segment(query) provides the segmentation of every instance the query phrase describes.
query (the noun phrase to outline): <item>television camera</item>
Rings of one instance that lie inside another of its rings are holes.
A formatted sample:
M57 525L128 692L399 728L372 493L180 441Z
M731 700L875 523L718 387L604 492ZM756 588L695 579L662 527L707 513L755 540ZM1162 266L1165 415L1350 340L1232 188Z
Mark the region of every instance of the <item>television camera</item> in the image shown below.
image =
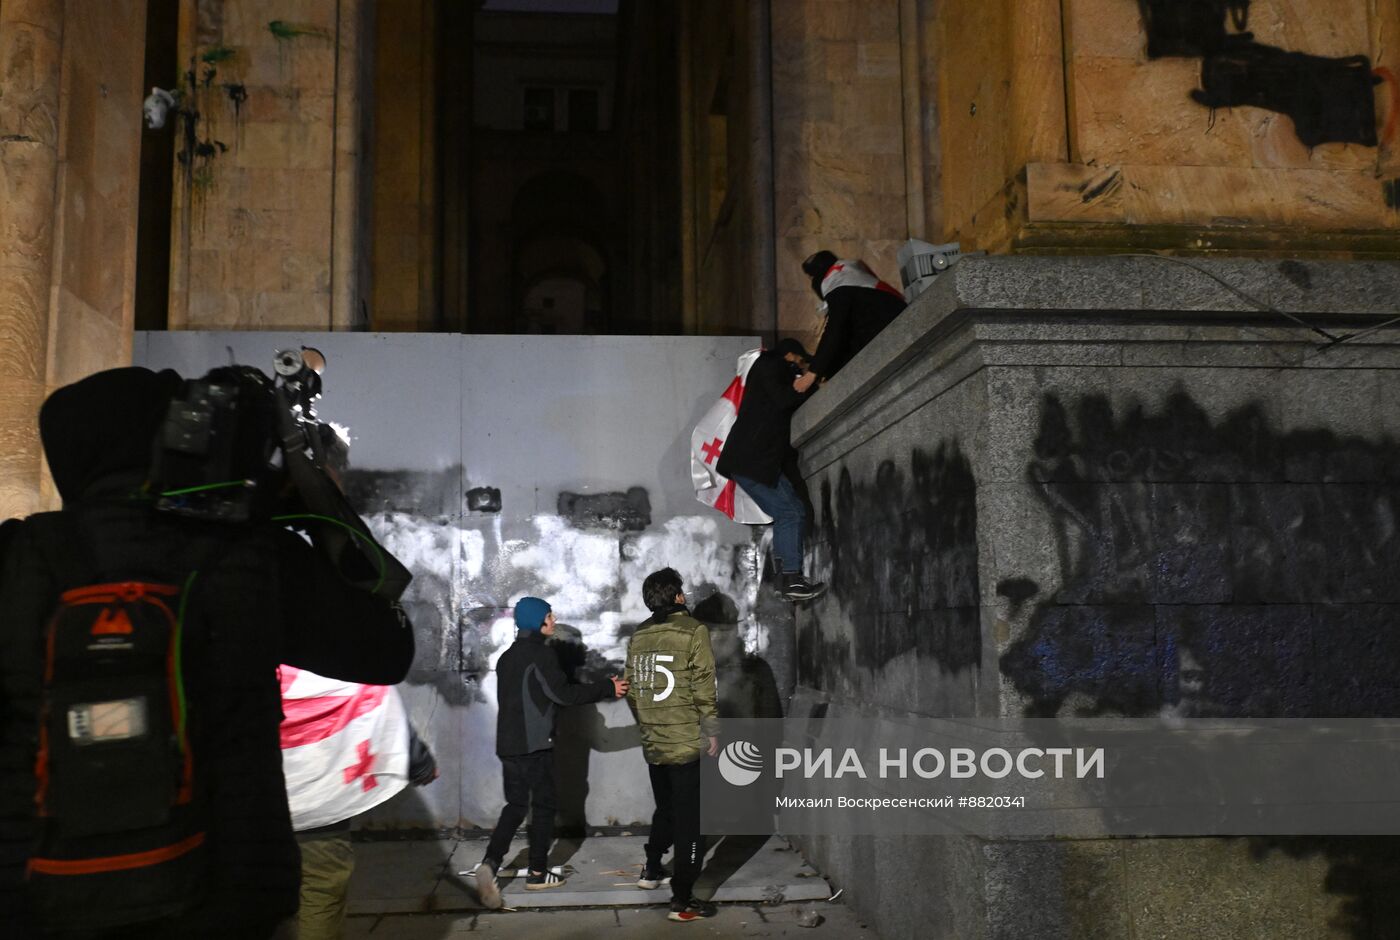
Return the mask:
M347 580L393 601L399 597L412 578L407 569L378 543L345 497L336 478L344 452L333 427L318 420L314 405L320 397L326 358L318 349L303 347L275 352L272 377L253 366L235 365L215 368L200 379L186 380L182 394L172 400L156 440L150 482L158 511L219 523L275 522L307 533Z

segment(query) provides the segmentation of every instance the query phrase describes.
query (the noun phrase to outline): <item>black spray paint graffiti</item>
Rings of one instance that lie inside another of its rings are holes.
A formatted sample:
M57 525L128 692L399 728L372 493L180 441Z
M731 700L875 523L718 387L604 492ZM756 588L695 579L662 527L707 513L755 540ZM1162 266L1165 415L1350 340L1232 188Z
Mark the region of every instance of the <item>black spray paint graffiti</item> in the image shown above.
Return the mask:
M1400 715L1400 447L1400 441L1342 437L1325 430L1277 432L1258 406L1241 407L1215 420L1186 393L1176 393L1152 414L1137 406L1117 416L1105 396L1085 396L1069 408L1052 394L1044 399L1030 476L1053 519L1062 580L1057 589L1018 578L1001 582L998 593L1024 603L1032 586L1040 596L1025 633L1002 657L1001 667L1037 714L1057 714L1066 704L1088 713L1296 716Z
M641 487L633 487L624 492L608 492L595 494L559 493L557 505L558 514L580 528L603 528L621 531L643 531L651 524L651 508L647 491Z
M819 538L830 567L830 591L815 610L819 621L834 604L856 627L852 649L819 637L814 630L799 638L798 673L800 683L819 689L832 689L853 665L875 671L906 652L934 661L945 671L956 672L978 666L981 660L975 486L970 463L956 443L945 443L931 456L919 448L913 451L906 471L889 461L882 462L871 480L855 483L843 467L834 493L829 480L822 481Z
M484 486L471 488L465 492L466 507L469 512L478 512L492 514L501 512L502 506L501 493L498 488Z
M1369 57L1360 55L1338 58L1327 58L1276 49L1239 36L1231 37L1222 51L1203 59L1201 89L1191 92L1192 99L1213 110L1223 107L1253 106L1288 115L1293 120L1299 141L1309 148L1331 142L1378 146L1373 87L1381 80L1373 74Z
M345 485L347 497L360 513L398 512L430 517L453 518L459 510L458 500L464 471L460 464L439 471L377 470L350 469L346 475Z
M1202 57L1201 88L1191 92L1192 99L1211 110L1249 105L1284 114L1293 120L1299 141L1309 148L1331 142L1378 146L1373 87L1381 81L1373 72L1370 59L1364 55L1329 58L1288 51L1256 42L1246 29L1250 0L1138 0L1147 34L1148 57ZM1227 17L1237 32L1227 32Z
M790 674L791 657L773 635L780 620L753 600L751 545L717 543L717 526L708 515L670 517L654 524L646 488L586 495L565 492L558 495L559 514L503 507L500 489L488 486L466 487L464 468L459 465L436 471L350 469L346 475L346 492L379 541L413 571L414 579L401 601L413 624L418 650L408 682L433 686L450 705L467 705L479 701L492 654L511 641L510 603L526 593L552 599L558 616L577 627L577 642L587 647L592 667L617 666L628 629L645 618L639 587L646 573L669 564L683 571L697 603L723 591L735 613L726 623L741 645L768 636L764 658L782 674ZM782 614L791 617L790 605L779 605Z
M1227 16L1237 31L1243 31L1247 26L1250 0L1140 0L1139 7L1148 38L1147 53L1149 58L1176 57L1205 57L1218 51L1225 44Z

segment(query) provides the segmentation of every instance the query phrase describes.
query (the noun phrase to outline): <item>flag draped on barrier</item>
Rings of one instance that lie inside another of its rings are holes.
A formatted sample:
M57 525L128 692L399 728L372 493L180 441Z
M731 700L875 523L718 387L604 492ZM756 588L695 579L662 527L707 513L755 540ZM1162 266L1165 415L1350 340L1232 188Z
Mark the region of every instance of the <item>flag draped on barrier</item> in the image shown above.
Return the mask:
M710 506L737 522L749 524L765 524L773 521L735 483L720 475L715 468L730 429L736 419L744 391L747 374L762 350L755 349L742 353L737 362L737 374L721 397L706 413L693 430L691 444L691 473L698 500L705 505Z
M394 687L365 685L326 678L285 664L279 668L284 716L280 730L284 772L294 829L299 831L346 820L384 802L404 788L408 783L409 737L407 714Z

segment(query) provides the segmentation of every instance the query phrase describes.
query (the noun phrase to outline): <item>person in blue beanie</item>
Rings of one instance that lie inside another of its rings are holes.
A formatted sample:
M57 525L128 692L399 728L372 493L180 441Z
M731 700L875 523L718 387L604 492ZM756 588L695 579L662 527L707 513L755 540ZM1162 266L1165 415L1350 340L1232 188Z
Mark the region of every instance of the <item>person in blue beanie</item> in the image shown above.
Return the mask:
M571 683L564 673L554 650L545 642L555 632L555 617L548 602L529 595L518 600L513 610L517 633L514 643L502 654L496 666L498 714L496 749L503 766L505 804L475 876L479 895L486 908L498 909L503 901L495 878L514 836L529 810L529 866L525 889L540 890L561 886L565 879L550 870L547 860L553 836L556 809L553 746L554 724L558 706L581 705L627 694L628 684L616 675L591 683Z

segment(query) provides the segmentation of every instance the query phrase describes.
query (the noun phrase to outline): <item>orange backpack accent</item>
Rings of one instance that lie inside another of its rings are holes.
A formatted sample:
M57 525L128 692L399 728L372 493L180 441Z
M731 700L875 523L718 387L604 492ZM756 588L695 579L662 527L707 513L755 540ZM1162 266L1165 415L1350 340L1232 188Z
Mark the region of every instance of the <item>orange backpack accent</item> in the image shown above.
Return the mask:
M44 641L43 684L35 772L39 835L26 869L26 893L37 921L50 930L99 930L174 917L200 903L209 857L205 821L187 729L182 670L183 614L196 574L187 570L184 586L131 579L86 584L62 563L79 555L81 533L64 512L50 527L46 519L36 527L61 583L81 585L62 592L47 625Z

